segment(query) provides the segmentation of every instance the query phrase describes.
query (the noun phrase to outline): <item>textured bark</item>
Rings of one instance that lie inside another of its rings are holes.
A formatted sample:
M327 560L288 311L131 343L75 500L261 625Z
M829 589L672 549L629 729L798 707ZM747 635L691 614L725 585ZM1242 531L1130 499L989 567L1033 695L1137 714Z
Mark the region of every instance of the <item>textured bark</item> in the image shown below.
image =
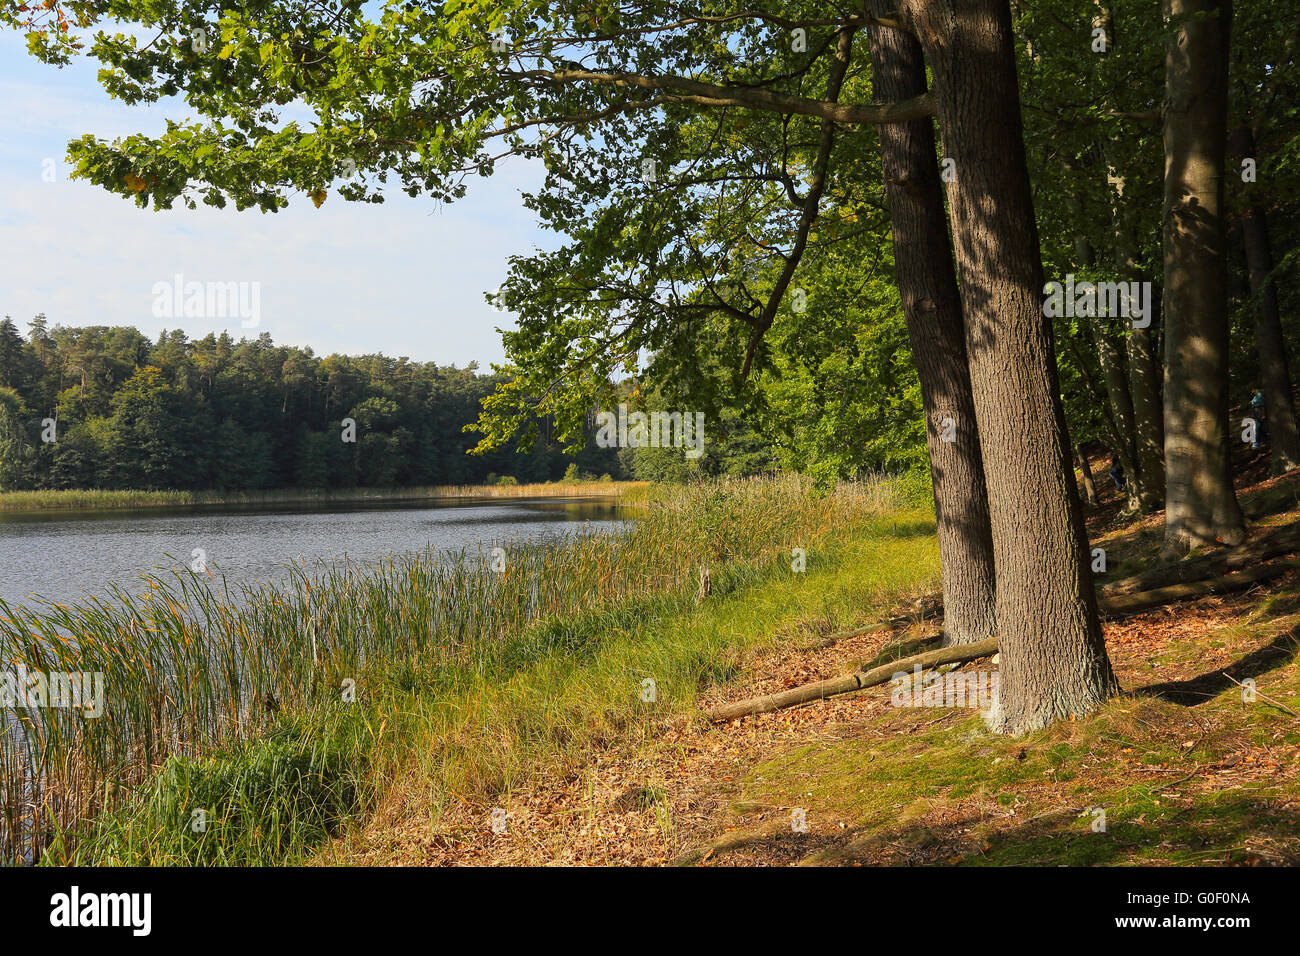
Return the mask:
M1223 209L1223 176L1226 146L1227 58L1231 6L1228 0L1162 0L1165 18L1176 22L1166 46L1166 91L1164 133L1165 171L1163 239L1164 264L1166 521L1164 550L1172 555L1218 541L1235 545L1244 537L1243 517L1232 486L1228 448L1228 326L1226 310L1226 266Z
M1076 444L1074 448L1075 460L1082 474L1085 500L1088 505L1093 506L1097 504L1097 495L1089 461L1080 446Z
M984 640L996 634L994 554L986 488L968 366L963 319L946 220L932 122L928 119L883 126L879 132L884 180L892 231L896 277L921 388L937 523L945 613L944 639L947 645ZM926 93L924 54L915 38L902 31L874 26L870 31L870 53L875 98L889 103ZM877 1L871 13L882 16L892 12L892 2ZM953 419L952 442L943 441L946 418Z
M997 731L1020 734L1093 709L1118 689L1102 640L1081 513L1060 400L1050 323L1042 309L1043 273L1024 149L1008 0L967 0L959 5L937 0L903 0L902 5L917 33L933 69L935 102L946 156L954 160L956 176L949 189L973 394L988 489L997 578L997 618L1002 650L1000 692L989 722Z
M1161 372L1151 328L1130 329L1127 344L1130 393L1133 411L1134 452L1141 483L1138 492L1140 510L1147 514L1161 510L1165 504L1165 490L1163 412L1161 398ZM1132 281L1147 281L1149 277L1135 271L1131 276Z
M1282 330L1276 285L1268 279L1274 265L1264 209L1252 204L1240 219L1241 234L1247 262L1251 294L1258 301L1254 312L1257 352L1260 370L1260 384L1264 395L1273 470L1280 473L1300 465L1300 441L1293 401L1286 344ZM1255 158L1254 137L1249 127L1243 125L1234 130L1231 144L1234 155Z

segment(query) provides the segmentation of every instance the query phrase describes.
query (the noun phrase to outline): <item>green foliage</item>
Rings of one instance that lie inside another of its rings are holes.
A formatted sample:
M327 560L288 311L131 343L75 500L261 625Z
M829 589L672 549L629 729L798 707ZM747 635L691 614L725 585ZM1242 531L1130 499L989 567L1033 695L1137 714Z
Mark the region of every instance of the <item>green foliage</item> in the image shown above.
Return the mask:
M519 320L504 336L507 358L474 421L479 453L509 456L538 439L575 450L587 434L589 412L630 391L654 395L659 407L705 411L716 450L692 465L644 454L639 473L678 481L694 473L757 472L776 464L805 470L824 484L871 468L921 469L925 459L919 389L894 292L875 131L868 125L840 123L820 171L822 120L799 109L755 108L750 95L809 103L829 96L836 28L849 25L849 15L810 0L760 0L743 10L710 0L673 13L660 5L402 0L319 9L274 2L219 9L190 0L164 0L142 7L117 0L82 0L71 7L0 4L0 19L27 31L33 54L54 64L84 55L99 62L104 90L128 104L184 95L189 114L158 133L107 141L87 135L69 145L77 175L144 206L209 205L276 211L292 201L382 202L387 189L453 202L507 157L527 157L545 168L545 180L523 200L558 241L550 249L514 259L499 299ZM1048 0L1014 8L1024 134L1047 278L1085 274L1161 282L1163 58L1171 29L1146 0ZM1243 184L1231 157L1225 183L1229 209L1270 209L1285 315L1297 310L1295 200L1300 164L1293 23L1260 0L1233 4L1232 121L1255 129L1260 180ZM290 461L301 421L272 438L269 483L302 480L340 485L413 480L460 482L490 470L530 481L552 473L434 453L437 439L403 423L347 367L325 369L327 402L311 405L309 432L356 411L374 430L349 458L330 444L325 465ZM1092 338L1076 320L1058 320L1054 330L1067 416L1076 440L1115 440ZM14 330L0 330L0 383L72 422L110 415L96 370L79 389L47 377L38 401L30 393L31 371L12 361ZM1233 392L1242 393L1255 365L1244 270L1233 263ZM859 23L838 102L860 106L874 100ZM146 360L139 353L106 369L116 386ZM79 448L52 473L62 483L87 465ZM146 464L157 474L174 474L184 455ZM117 354L150 352L148 343L117 342ZM821 195L814 219L802 220L815 183ZM105 27L90 41L64 25ZM293 385L285 395L291 406L311 392ZM1119 325L1106 333L1122 347L1129 333ZM1094 49L1099 17L1108 46ZM612 467L578 460L588 474ZM268 428L239 418L250 435Z
M547 439L528 456L509 445L487 455L467 456L471 442L463 433L499 380L467 369L390 359L381 355L316 357L311 350L276 346L268 336L236 342L224 334L191 341L180 331L165 332L153 344L133 328L50 328L38 317L27 342L17 336L10 321L0 322L0 383L0 418L0 490L98 488L244 491L292 486L307 488L384 487L479 483L489 471L530 482L554 480L567 464L558 443ZM593 448L583 455L591 470L618 471L615 452ZM41 442L41 418L57 418L56 442ZM344 418L356 421L356 443L342 442Z
M146 47L126 33L104 32L85 48L55 28L32 34L33 52L55 63L80 54L100 61L103 88L130 104L184 92L195 119L171 122L161 135L133 135L112 143L87 136L69 146L79 176L155 209L199 202L275 211L293 199L381 201L387 183L443 201L464 196L469 175L491 175L500 155L528 155L546 166L545 183L524 201L564 241L557 250L515 260L500 303L518 314L517 328L504 333L508 359L477 423L482 453L529 446L547 421L558 444L581 445L591 408L609 405L627 375L659 391L666 407L700 409L719 430L709 437L718 448L737 441L740 459L700 464L705 473L759 472L781 459L833 479L865 467L915 465L916 397L902 357L880 366L880 354L896 355L897 314L886 319L879 288L862 289L855 266L884 260L875 137L868 127L840 134L827 173L822 210L806 237L797 226L800 195L809 191L822 121L815 117L741 109L722 111L613 81L618 71L812 99L826 95L834 30L821 4L764 1L746 15L706 2L693 22L665 31L661 8L524 0L488 5L455 1L345 6L329 13L270 3L216 13L186 0L169 0L143 14L112 0L88 0L76 8L81 23L136 17L162 34ZM377 442L370 473L335 474L334 482L387 478L386 448ZM844 84L843 101L865 103L872 95L865 74L855 69ZM868 415L846 409L845 392L882 395ZM285 116L289 102L310 108L317 120L308 128ZM806 324L797 319L796 294L822 298ZM791 25L806 23L806 45L791 42Z
M250 865L291 859L315 847L361 807L364 768L363 744L371 741L363 723L340 710L329 719L302 720L300 726L287 723L266 735L204 758L169 756L142 800L97 819L91 836L72 858L87 866L148 858L153 865Z
M24 482L31 467L33 452L28 438L26 426L27 413L20 395L12 388L0 386L0 490L8 490L19 486Z

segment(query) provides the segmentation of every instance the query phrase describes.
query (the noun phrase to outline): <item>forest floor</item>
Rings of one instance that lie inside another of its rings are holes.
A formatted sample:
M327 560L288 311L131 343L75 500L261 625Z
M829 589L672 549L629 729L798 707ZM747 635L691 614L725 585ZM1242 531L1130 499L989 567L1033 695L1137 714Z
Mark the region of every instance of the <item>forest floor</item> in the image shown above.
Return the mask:
M1300 573L1292 572L1243 592L1171 605L1104 625L1108 652L1125 692L1094 714L1015 739L990 734L974 708L893 707L889 685L716 726L702 719L697 708L843 674L873 659L887 660L894 645L934 631L928 622L824 645L823 636L848 622L796 606L793 614L774 614L771 630L739 656L729 679L701 688L690 706L665 706L663 718L583 742L580 760L545 769L498 792L455 802L432 815L415 794L395 788L362 824L318 853L317 863L425 865L626 864L744 865L1300 864ZM1161 517L1124 515L1113 487L1088 517L1091 542L1107 548L1112 579L1158 563ZM1240 465L1239 497L1255 528L1300 521L1300 470L1271 481L1258 455ZM849 554L809 570L807 588L822 588L827 609L854 592L842 583L862 566ZM1259 694L1247 703L1238 682L1253 677ZM867 622L900 599L861 610ZM723 600L743 603L761 599L743 590ZM990 671L996 666L982 660L965 669ZM716 614L706 600L694 614Z

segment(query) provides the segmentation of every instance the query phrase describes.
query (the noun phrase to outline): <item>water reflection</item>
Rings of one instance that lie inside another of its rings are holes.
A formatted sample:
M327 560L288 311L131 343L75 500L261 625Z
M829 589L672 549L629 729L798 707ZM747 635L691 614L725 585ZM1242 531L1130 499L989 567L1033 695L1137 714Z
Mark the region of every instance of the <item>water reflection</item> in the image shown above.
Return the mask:
M138 593L140 573L190 564L197 552L233 585L277 581L286 562L350 561L364 565L390 553L429 548L459 551L514 540L534 541L583 530L605 532L623 527L626 515L615 503L589 500L487 499L483 501L347 503L228 507L220 506L0 514L0 599L14 603L36 595L65 604L101 592L110 582Z

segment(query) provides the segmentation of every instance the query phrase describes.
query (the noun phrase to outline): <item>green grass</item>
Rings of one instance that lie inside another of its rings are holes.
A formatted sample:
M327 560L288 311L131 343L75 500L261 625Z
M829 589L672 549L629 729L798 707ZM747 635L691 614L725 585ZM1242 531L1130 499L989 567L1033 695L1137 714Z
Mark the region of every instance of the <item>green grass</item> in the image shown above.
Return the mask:
M244 742L202 758L170 755L151 784L133 802L95 818L88 831L73 846L52 848L46 860L60 859L75 864L214 865L272 863L297 858L334 832L360 808L369 731L356 710L326 719L286 721L258 740Z
M487 571L484 555L406 555L365 571L347 566L295 574L285 586L243 595L239 603L197 577L157 580L145 600L123 594L76 607L0 608L0 656L38 670L103 671L109 707L99 721L52 710L0 744L0 803L4 856L56 863L270 863L296 859L382 800L414 805L434 819L452 800L507 799L513 787L581 760L590 742L692 708L697 690L734 673L739 652L809 618L853 623L905 591L931 584L938 560L916 489L887 483L847 486L822 499L796 479L711 483L655 493L632 529L618 535L582 537L556 547L509 548L505 572ZM701 565L710 569L714 593L697 604L696 581ZM808 573L790 573L791 548L808 549ZM201 835L189 828L195 810L205 810L211 823ZM655 705L643 704L640 693L647 678L659 689ZM344 702L339 688L355 680L356 702Z

